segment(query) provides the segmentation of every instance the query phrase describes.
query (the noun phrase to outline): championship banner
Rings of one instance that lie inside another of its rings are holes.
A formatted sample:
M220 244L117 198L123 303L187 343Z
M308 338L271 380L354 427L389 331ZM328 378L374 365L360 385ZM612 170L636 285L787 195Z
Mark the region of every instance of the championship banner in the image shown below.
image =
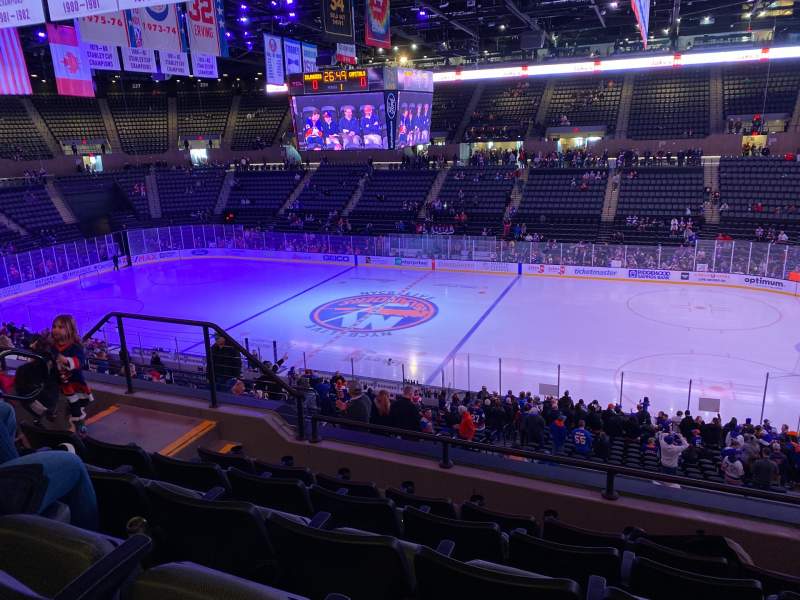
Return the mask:
M0 4L0 29L12 28L42 23L46 21L43 4L41 0L3 0Z
M79 45L77 33L74 27L53 25L48 23L46 26L53 66L59 95L90 97L95 96L91 72L86 58Z
M267 34L264 34L265 66L266 80L267 84L284 85L284 69L283 58L282 41L280 37Z
M346 64L355 65L357 62L356 49L355 44L336 43L336 51L335 58L339 63Z
M0 29L0 95L29 95L33 93L27 68L19 36L18 29Z
M302 54L303 72L308 73L316 72L318 70L316 62L318 53L317 46L313 44L302 42L301 46Z
M135 9L127 11L130 36L133 41L130 47L156 49L171 52L182 52L186 50L187 42L180 25L177 5L162 4L150 7Z
M189 76L190 72L188 59L188 55L183 52L178 52L176 53L164 51L159 52L160 65L162 73L169 75L174 75Z
M302 65L302 51L300 42L286 38L283 39L285 66L285 71L286 75L289 75L303 72Z
M51 21L60 21L93 15L108 13L118 11L117 0L48 0L48 7Z
M217 58L211 55L199 54L194 52L191 54L192 68L193 76L200 78L218 78L217 63Z
M228 50L225 32L223 0L192 0L186 3L186 21L190 51L208 55L228 57Z
M322 14L323 28L326 35L333 41L353 41L353 9L352 0L322 0Z
M112 45L89 43L82 42L81 46L87 59L90 69L99 70L108 70L117 71L121 70L120 65L117 47Z
M80 18L76 21L82 43L92 43L126 47L132 46L128 27L127 16L124 11L118 11L111 13Z
M155 57L155 53L152 49L136 48L121 48L124 68L127 71L149 73L156 73L158 70Z
M367 46L380 47L386 49L391 48L390 19L390 0L365 0L366 4L365 21L365 42Z

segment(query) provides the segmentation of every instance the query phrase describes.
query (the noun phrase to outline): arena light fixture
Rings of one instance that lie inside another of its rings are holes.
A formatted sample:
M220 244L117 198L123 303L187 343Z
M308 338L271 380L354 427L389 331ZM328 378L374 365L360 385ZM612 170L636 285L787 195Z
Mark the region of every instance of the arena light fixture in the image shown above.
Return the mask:
M800 58L800 45L793 46L771 47L691 53L685 54L679 53L651 56L585 61L565 63L542 63L518 66L497 67L468 70L433 72L433 83L441 83L498 79L521 77L538 77L558 75L584 74L652 69L677 68L689 66L755 62ZM288 89L286 85L269 85L266 93L286 93Z

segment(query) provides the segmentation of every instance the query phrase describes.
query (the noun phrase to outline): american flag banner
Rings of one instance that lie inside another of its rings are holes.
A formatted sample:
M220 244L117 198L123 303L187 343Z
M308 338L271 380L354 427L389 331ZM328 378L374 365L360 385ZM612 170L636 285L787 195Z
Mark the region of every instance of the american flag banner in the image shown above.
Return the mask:
M0 29L0 95L32 95L32 89L17 29L13 28Z

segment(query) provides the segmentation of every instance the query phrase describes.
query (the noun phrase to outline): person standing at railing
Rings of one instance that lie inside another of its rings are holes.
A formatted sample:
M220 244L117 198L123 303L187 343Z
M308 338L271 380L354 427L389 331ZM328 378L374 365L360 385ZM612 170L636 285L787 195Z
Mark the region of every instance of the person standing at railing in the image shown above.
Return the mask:
M673 475L677 473L679 459L683 451L688 447L688 444L679 433L669 434L665 432L658 432L657 437L659 444L661 468L662 472Z
M83 369L87 367L85 354L80 335L78 334L76 322L71 315L58 315L54 320L52 326L52 334L57 364L61 381L60 391L67 399L69 406L69 420L76 433L83 435L87 435L87 429L85 424L86 414L85 407L94 400L92 392L83 375Z
M227 338L221 334L216 336L215 343L211 350L211 354L213 365L213 371L217 389L226 391L230 388L232 381L240 377L242 365L241 357L236 349L227 344Z

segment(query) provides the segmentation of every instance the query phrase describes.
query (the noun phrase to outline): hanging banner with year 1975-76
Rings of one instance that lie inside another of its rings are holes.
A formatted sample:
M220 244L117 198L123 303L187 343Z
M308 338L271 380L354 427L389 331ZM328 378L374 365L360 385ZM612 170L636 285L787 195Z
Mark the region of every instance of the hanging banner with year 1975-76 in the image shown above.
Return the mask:
M229 56L225 34L224 9L222 0L190 0L186 5L186 21L190 52L217 56Z

